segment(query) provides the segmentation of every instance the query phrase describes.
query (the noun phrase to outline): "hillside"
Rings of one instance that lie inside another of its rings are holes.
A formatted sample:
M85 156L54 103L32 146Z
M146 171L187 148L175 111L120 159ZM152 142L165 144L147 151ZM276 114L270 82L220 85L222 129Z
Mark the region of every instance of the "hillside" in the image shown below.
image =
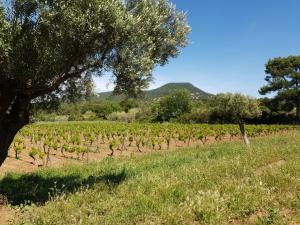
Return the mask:
M190 83L169 83L157 88L152 90L148 90L144 92L144 98L147 100L153 100L158 99L169 94L175 90L180 89L184 89L190 92L192 96L193 99L201 100L202 99L206 99L212 96L214 96L213 95L202 90L196 87ZM110 92L103 92L98 94L100 99L113 100L118 100L122 99L123 96L115 96Z

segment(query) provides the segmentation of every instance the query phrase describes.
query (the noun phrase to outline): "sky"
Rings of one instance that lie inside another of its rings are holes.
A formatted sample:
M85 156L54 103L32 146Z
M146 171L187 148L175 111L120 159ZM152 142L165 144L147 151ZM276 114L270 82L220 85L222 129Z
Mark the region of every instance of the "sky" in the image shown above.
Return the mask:
M258 89L265 84L265 77L264 68L269 59L280 56L285 57L291 55L300 55L300 0L170 0L176 5L178 10L186 12L189 23L192 29L189 39L189 46L181 51L180 56L170 61L170 63L163 67L156 68L154 72L154 82L150 85L150 89L156 88L168 82L189 82L203 90L214 94L222 92L239 92L248 95L259 97ZM96 80L97 90L102 91L111 90L113 87L107 78L101 78Z

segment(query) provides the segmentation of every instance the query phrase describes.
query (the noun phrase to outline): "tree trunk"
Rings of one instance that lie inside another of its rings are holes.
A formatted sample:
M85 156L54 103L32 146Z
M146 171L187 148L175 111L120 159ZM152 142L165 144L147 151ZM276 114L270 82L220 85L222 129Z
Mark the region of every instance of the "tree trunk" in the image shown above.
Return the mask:
M244 124L244 122L240 121L239 124L240 129L241 133L243 139L245 144L248 145L250 144L249 139L248 139Z
M20 129L24 126L29 123L29 104L30 106L29 100L19 97L14 98L7 102L0 102L0 110L1 108L0 115L0 168L8 155L8 150L10 146L13 141L15 136Z
M296 105L296 118L298 125L300 122L300 101L299 99Z

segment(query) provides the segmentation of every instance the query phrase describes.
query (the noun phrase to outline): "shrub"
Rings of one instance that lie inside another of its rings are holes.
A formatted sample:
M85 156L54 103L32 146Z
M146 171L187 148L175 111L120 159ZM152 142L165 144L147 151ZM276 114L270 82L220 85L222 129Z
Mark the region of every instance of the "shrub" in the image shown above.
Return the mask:
M155 108L156 114L156 120L160 122L169 121L172 119L177 118L182 115L182 114L191 112L192 106L192 100L191 95L188 91L184 90L175 90L175 91L167 96L162 98L156 106Z
M194 109L192 112L188 113L186 113L180 116L176 119L175 118L175 122L184 123L208 123L210 119L210 112L208 110L204 109Z
M130 109L128 113L124 112L114 112L109 115L107 119L111 121L127 122L128 123L134 122L136 119L136 115L138 111L138 109Z
M82 116L83 119L86 120L95 120L97 117L96 113L92 111L86 111Z

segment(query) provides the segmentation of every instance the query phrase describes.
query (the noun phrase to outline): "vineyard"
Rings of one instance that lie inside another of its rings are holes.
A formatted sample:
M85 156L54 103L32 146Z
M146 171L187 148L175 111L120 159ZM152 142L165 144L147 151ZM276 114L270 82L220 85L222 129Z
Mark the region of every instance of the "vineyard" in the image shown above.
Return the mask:
M299 209L300 197L300 178L299 174L300 166L300 134L297 130L251 139L251 145L246 148L242 141L222 142L217 142L200 146L195 148L191 147L175 151L158 151L145 154L127 157L108 157L97 162L66 166L58 169L52 168L47 168L27 174L11 173L0 179L0 189L2 193L14 207L10 211L10 224L55 224L59 225L72 224L156 224L239 225L249 225L286 224L295 225L300 223L300 213ZM131 128L137 125L130 125L127 129ZM38 127L29 127L34 130ZM114 126L124 126L119 124Z
M85 122L76 122L72 123L56 123L36 124L28 126L19 132L10 148L10 156L18 159L25 154L30 159L32 164L38 164L46 167L53 156L57 156L82 161L89 161L91 153L95 157L100 153L111 156L125 152L146 152L156 150L168 150L178 148L202 145L214 141L231 140L240 138L240 132L238 126L234 125L206 125L208 124L196 125L168 124L127 124L123 123ZM247 132L249 137L263 136L286 131L297 129L297 126L261 125L248 125Z

